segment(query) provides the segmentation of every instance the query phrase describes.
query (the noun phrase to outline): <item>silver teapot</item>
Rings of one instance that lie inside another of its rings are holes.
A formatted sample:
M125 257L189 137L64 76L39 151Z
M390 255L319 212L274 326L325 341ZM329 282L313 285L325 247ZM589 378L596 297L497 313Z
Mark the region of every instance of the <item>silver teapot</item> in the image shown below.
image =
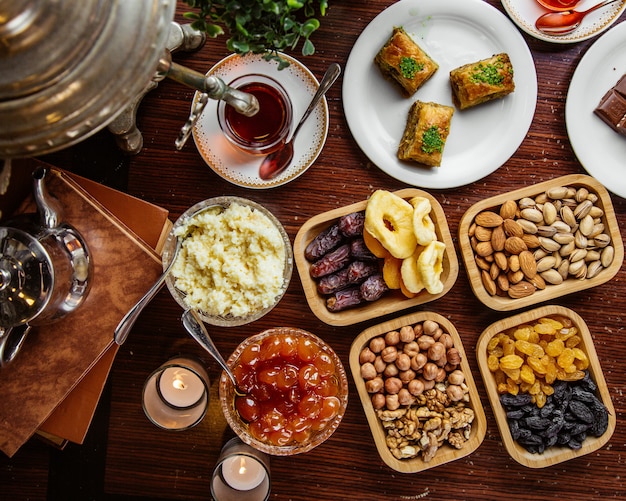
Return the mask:
M62 221L63 211L59 201L48 193L45 183L46 169L38 167L33 173L33 193L38 212L19 215L6 221L0 229L0 367L12 361L23 344L30 327L50 323L61 319L79 307L84 301L90 289L93 267L86 242L75 228Z

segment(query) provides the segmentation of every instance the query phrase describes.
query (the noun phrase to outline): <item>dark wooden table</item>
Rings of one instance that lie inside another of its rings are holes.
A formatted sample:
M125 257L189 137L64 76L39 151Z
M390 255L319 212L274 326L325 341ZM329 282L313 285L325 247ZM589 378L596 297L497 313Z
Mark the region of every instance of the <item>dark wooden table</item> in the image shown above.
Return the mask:
M626 274L622 269L613 280L603 286L551 301L574 309L588 322L617 414L617 427L611 441L599 451L546 469L528 469L511 459L503 447L473 353L479 334L492 322L509 315L485 308L472 294L464 268L449 294L423 308L445 315L456 327L462 338L487 416L487 435L481 446L471 455L420 474L399 474L385 465L378 455L351 378L348 410L338 430L327 442L302 456L271 458L273 500L345 499L436 500L531 499L626 499L626 399L625 395L626 349L623 334L623 317L626 306ZM205 356L179 325L181 310L164 289L145 310L118 355L85 445L69 445L62 453L32 439L11 459L0 457L0 499L210 499L209 482L221 446L232 435L219 409L216 385L220 370L212 360L206 359L213 385L209 414L197 428L181 433L167 433L150 424L141 410L141 387L148 374L170 356L182 352ZM61 155L63 166L169 209L173 220L196 201L223 194L249 197L270 209L283 223L292 241L300 227L310 216L367 198L377 188L396 190L407 186L373 166L357 146L349 130L343 112L340 80L329 92L330 127L325 147L313 167L297 180L277 189L253 190L238 187L219 178L204 163L191 141L178 153L172 144L188 113L193 91L167 80L144 99L137 119L145 141L142 153L128 159L117 153L108 133L102 133ZM524 35L536 63L539 91L535 117L522 145L502 167L483 179L461 188L430 191L442 205L455 241L460 218L471 205L487 197L566 174L585 172L572 151L564 123L565 103L569 83L578 62L595 39L575 44L548 44ZM211 334L222 353L229 354L242 339L271 326L292 325L314 332L330 343L347 367L351 343L358 333L376 321L345 327L331 327L316 319L306 304L296 272L287 293L277 308L256 323L238 328L211 328ZM392 1L369 0L361 2L334 1L314 38L317 54L302 60L319 79L331 61L345 66L351 48L364 27ZM199 52L176 55L178 61L203 73L228 53L223 38L209 41ZM620 227L626 224L626 202L616 195L612 197ZM498 0L488 0L495 8L504 11Z

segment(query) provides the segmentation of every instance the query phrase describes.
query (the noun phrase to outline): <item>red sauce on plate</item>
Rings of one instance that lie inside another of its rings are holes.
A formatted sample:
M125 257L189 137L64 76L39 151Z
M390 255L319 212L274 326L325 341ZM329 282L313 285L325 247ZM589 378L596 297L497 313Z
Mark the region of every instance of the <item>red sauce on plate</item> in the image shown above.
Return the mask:
M248 425L250 434L258 440L271 445L282 446L303 443L314 433L323 430L337 415L340 409L338 379L333 359L310 338L299 338L287 333L270 336L259 343L252 344L243 351L234 372L239 388L247 395L235 397L235 407L240 416Z

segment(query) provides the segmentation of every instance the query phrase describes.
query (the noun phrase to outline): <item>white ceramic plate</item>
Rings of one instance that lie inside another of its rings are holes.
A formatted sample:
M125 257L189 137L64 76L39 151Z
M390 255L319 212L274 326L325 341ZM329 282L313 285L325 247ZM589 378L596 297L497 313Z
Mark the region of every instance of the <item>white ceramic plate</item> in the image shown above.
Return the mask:
M610 191L626 199L626 138L614 131L598 117L593 112L602 97L626 72L626 22L622 22L610 30L596 41L587 51L578 64L570 84L566 102L565 115L567 130L573 150L584 168Z
M558 36L546 35L535 29L535 23L539 16L550 11L533 0L502 0L502 4L510 17L523 31L538 39L554 43L566 44L579 42L594 37L609 28L619 17L626 7L626 2L611 4L587 15L583 20L580 27L574 32L568 35ZM574 9L578 11L584 11L601 1L599 0L582 0Z
M346 66L343 85L343 103L348 124L356 142L373 163L392 177L414 186L438 189L462 186L480 179L496 170L510 158L524 139L534 115L537 96L537 80L533 59L523 37L505 15L482 0L401 0L383 11L366 27L353 47ZM396 156L398 145L403 133L409 109L414 100L431 101L452 106L449 71L459 66L486 58L501 52L507 52L514 67L516 90L506 97L463 111L455 110L440 167L429 168L413 163L400 161ZM393 83L386 81L373 61L376 54L388 39L396 26L402 26L425 51L439 64L439 70L410 98L404 98Z
M209 167L224 179L236 185L256 189L270 188L282 185L300 176L311 166L320 153L326 140L329 124L329 114L326 98L323 98L301 128L295 140L294 158L290 166L278 176L270 180L262 180L258 173L263 157L244 153L237 149L227 141L220 129L217 119L217 100L210 99L193 129L194 140L200 154ZM293 107L294 129L304 112L320 84L312 73L297 60L285 54L280 55L291 63L286 69L278 70L277 62L264 60L262 55L248 55L243 57L232 53L212 67L207 74L219 77L227 84L237 77L247 74L260 74L269 76L280 82L290 97ZM194 98L194 105L199 96L197 92Z

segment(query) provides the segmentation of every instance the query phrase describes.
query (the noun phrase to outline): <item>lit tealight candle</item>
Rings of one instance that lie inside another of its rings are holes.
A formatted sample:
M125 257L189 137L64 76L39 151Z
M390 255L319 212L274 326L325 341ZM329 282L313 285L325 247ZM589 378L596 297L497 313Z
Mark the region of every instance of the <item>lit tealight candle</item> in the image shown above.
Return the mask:
M242 455L235 455L224 460L222 464L222 475L225 482L231 487L240 491L248 491L257 487L266 478L266 473L262 464L254 458Z
M163 371L159 379L159 390L162 397L166 402L175 407L182 408L186 408L197 404L204 395L205 389L204 383L198 375L188 369L181 367L169 367Z

